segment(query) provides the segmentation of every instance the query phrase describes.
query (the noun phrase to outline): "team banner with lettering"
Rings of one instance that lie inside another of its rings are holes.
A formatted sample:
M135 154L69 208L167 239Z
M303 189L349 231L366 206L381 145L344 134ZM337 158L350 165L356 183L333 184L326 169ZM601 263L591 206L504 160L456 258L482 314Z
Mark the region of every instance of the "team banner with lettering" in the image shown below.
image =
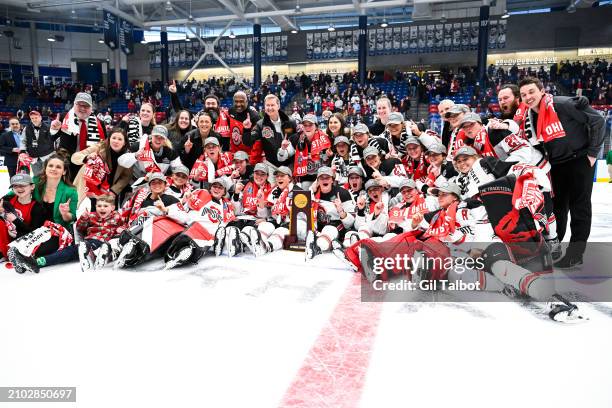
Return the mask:
M107 46L111 49L115 50L119 46L118 33L118 24L117 17L108 11L104 11L104 19L103 23L104 35L104 41Z
M119 42L122 53L123 51L127 55L132 55L134 52L133 27L131 23L125 20L121 19L119 21Z

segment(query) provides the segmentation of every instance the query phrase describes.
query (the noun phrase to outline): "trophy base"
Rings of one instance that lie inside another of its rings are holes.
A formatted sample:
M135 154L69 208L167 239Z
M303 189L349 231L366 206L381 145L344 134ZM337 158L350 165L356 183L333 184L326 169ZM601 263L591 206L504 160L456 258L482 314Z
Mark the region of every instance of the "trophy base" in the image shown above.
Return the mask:
M298 237L292 236L287 236L284 240L283 245L283 249L298 252L304 252L305 250L305 241L301 241L296 238Z

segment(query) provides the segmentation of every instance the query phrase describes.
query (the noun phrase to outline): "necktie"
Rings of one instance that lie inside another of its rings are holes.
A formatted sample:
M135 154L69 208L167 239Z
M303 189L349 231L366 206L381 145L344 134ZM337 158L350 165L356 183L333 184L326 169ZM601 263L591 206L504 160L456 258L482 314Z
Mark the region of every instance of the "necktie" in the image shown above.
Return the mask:
M86 121L82 120L81 123L79 137L79 151L83 150L86 148L87 144L87 136L88 138Z

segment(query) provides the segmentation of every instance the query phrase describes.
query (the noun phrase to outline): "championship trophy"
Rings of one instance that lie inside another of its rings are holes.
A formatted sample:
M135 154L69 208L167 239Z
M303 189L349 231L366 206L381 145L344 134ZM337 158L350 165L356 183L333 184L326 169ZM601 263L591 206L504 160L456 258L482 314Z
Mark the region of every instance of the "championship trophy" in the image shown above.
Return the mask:
M299 188L295 187L292 191L293 198L291 202L290 214L289 233L284 239L283 248L292 251L305 251L305 240L299 240L297 234L297 225L298 215L302 213L306 215L306 234L310 231L314 230L314 220L312 208L311 194L310 191L303 190Z

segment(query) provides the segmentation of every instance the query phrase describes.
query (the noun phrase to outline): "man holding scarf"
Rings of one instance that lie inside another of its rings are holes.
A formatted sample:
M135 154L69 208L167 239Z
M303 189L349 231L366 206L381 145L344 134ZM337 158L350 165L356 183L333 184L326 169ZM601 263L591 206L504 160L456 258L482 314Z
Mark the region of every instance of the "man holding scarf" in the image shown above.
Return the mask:
M544 147L551 165L551 175L553 187L554 210L557 221L557 231L559 240L563 239L567 226L567 215L569 210L571 217L571 235L570 244L564 257L554 265L560 268L571 268L582 264L582 258L590 232L592 215L591 200L595 161L604 140L604 120L589 104L588 99L584 97L571 97L553 96L545 93L542 83L537 78L524 78L519 84L521 99L529 108L528 115L531 132Z

